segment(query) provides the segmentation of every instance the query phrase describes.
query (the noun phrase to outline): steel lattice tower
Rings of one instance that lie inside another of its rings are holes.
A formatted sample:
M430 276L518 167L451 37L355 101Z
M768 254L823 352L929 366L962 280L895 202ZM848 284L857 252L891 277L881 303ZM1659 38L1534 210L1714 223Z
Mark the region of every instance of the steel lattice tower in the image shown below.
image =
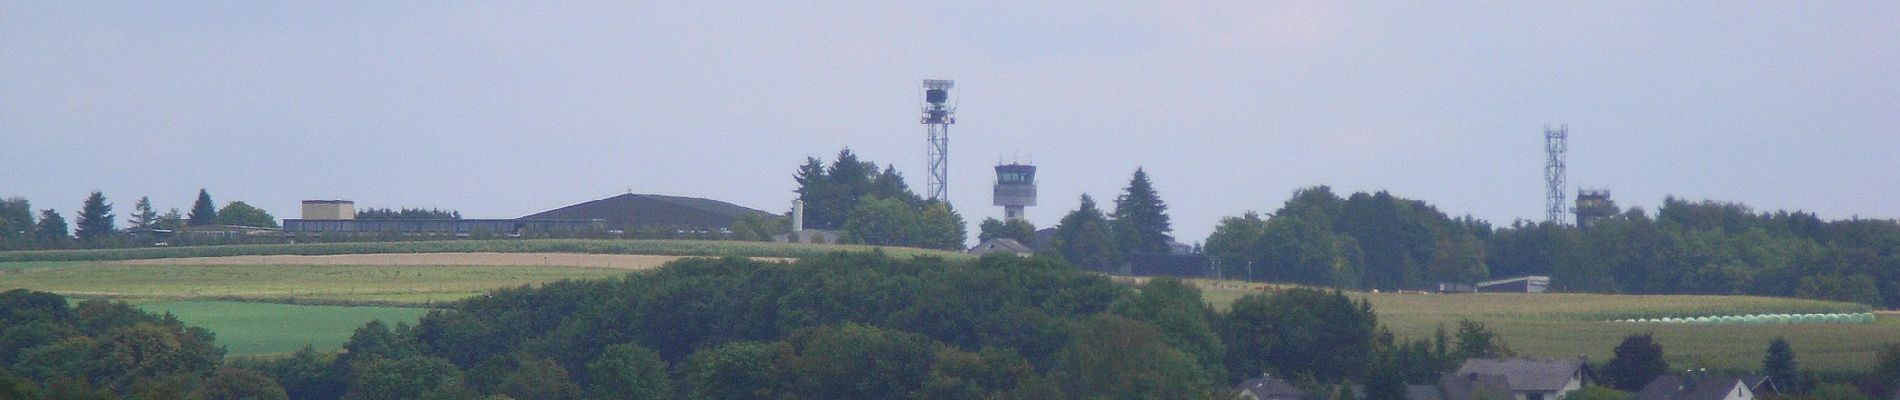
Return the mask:
M1566 223L1567 212L1565 191L1567 140L1567 125L1561 125L1556 129L1552 129L1547 125L1544 130L1544 135L1546 142L1547 163L1545 169L1545 176L1547 183L1547 221L1558 224Z
M947 201L947 168L949 133L949 126L955 123L955 106L949 101L950 91L954 84L952 80L923 80L924 97L921 122L925 124L928 137L929 174L927 182L928 198Z

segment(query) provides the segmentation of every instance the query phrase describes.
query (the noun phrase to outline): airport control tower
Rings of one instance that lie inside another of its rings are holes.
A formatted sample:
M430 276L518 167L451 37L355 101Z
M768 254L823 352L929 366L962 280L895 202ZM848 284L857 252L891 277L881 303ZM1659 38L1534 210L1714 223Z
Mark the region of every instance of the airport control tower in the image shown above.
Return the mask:
M1034 165L1011 163L1012 164L997 165L995 169L997 176L993 191L994 205L1005 207L1005 220L1024 220L1024 207L1036 205L1036 185L1034 180L1036 169Z

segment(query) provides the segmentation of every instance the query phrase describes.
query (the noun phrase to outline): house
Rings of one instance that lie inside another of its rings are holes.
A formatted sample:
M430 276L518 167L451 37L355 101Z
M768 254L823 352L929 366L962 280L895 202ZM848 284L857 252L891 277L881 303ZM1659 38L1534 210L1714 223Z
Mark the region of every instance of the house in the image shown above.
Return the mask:
M1243 399L1254 400L1315 400L1314 396L1307 392L1296 387L1285 380L1265 374L1257 378L1252 378L1242 382L1238 388L1240 392L1238 396Z
M1763 376L1735 376L1705 377L1666 375L1653 380L1632 397L1636 400L1754 400L1756 391L1751 388L1770 385Z
M996 252L1001 252L1023 256L1033 255L1034 251L1013 238L997 238L984 241L966 251L967 253L981 255Z
M1491 359L1468 359L1451 377L1456 378L1462 377L1470 386L1467 396L1483 391L1497 389L1494 383L1481 382L1487 375L1502 377L1514 400L1554 400L1597 381L1595 375L1585 360L1580 358L1571 360ZM1466 386L1448 385L1441 379L1441 389L1446 395L1445 400L1458 400L1470 397L1453 397L1455 389L1466 389Z
M1408 385L1406 395L1408 400L1465 400L1488 399L1514 399L1507 377L1499 375L1467 374L1463 375L1447 374L1441 377L1438 385Z

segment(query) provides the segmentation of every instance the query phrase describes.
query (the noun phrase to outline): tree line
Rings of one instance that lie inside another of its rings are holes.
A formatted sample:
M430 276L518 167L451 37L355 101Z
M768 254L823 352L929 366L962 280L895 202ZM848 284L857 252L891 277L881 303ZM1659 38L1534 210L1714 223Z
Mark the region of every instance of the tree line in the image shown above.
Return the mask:
M964 220L947 202L939 199L925 199L911 191L901 175L891 166L885 166L881 171L876 163L862 160L848 149L843 149L829 166L813 156L798 168L794 178L798 186L795 192L804 205L804 228L841 231L844 240L855 243L957 250L962 249L967 233ZM747 233L741 237L764 236L754 233L760 221L741 221L734 231Z
M1647 294L1740 294L1824 299L1900 308L1900 223L1890 220L1855 219L1824 221L1808 212L1755 212L1743 204L1667 198L1654 217L1640 208L1618 210L1588 226L1518 221L1501 229L1468 216L1453 218L1422 201L1403 198L1384 192L1358 193L1342 198L1323 185L1297 191L1281 208L1266 216L1254 213L1223 219L1205 243L1206 253L1228 278L1305 283L1345 288L1391 290L1432 288L1437 282L1470 284L1481 280L1528 275L1550 275L1553 291Z
M160 214L148 197L141 197L135 204L132 213L126 215L124 229L120 229L113 205L101 191L94 191L86 198L71 224L57 209L41 209L35 217L31 203L26 198L12 197L0 201L0 250L95 248L150 244L151 236L129 237L121 234L131 232L176 231L192 226L226 225L276 228L278 224L276 218L267 212L241 201L232 201L219 208L205 189L201 189L188 213L182 214L176 207Z

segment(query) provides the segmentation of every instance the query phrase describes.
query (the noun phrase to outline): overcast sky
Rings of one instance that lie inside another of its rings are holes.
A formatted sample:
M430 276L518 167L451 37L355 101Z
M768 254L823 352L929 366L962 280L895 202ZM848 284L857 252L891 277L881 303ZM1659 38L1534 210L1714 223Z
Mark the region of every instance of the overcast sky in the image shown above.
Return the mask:
M1140 166L1150 173L1183 242L1203 241L1220 217L1275 209L1297 188L1326 183L1344 192L1384 190L1497 223L1543 218L1543 126L1569 125L1571 187L1611 189L1619 204L1652 210L1667 196L1744 202L1759 210L1804 209L1828 219L1900 217L1900 2L1311 2L980 2L742 3L721 1L492 4L415 2L88 2L0 0L0 196L22 196L71 216L90 190L103 190L123 216L142 195L161 208L188 209L198 187L294 219L299 199L351 199L360 207L441 207L475 218L509 218L626 192L703 196L776 212L790 207L794 170L808 155L828 159L843 147L896 167L922 192L927 144L917 115L920 79L956 79L961 112L951 132L950 199L972 225L1003 212L989 203L997 160L1022 158L1040 165L1040 206L1027 210L1032 222L1051 227L1085 192L1107 203Z

